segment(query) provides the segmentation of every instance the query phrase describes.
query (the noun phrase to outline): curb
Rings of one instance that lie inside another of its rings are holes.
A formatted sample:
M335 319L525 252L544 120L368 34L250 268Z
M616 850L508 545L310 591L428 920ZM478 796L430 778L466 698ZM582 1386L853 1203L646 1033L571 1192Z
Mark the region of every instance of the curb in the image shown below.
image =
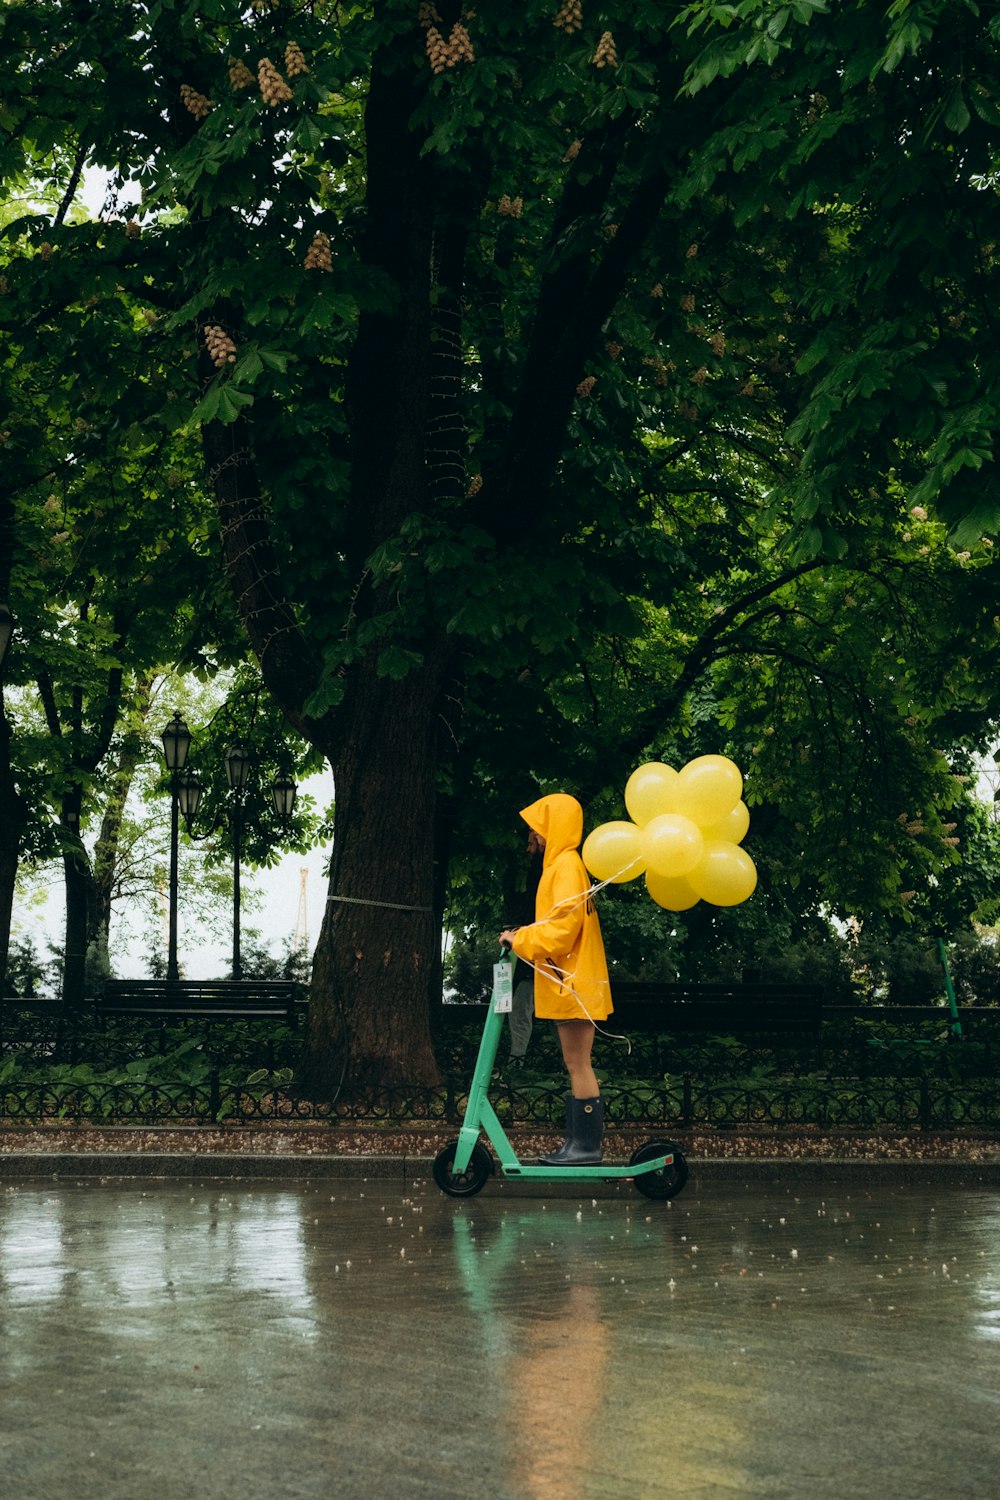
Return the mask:
M431 1156L384 1156L288 1155L237 1153L109 1153L25 1152L0 1155L0 1181L25 1181L54 1178L248 1180L306 1181L327 1179L396 1181L403 1183L431 1177ZM980 1163L956 1160L826 1158L813 1160L778 1158L689 1158L692 1185L715 1183L816 1182L834 1178L847 1183L868 1183L878 1179L896 1184L936 1182L1000 1189L1000 1162ZM512 1193L549 1194L557 1184L497 1179L496 1185ZM594 1184L616 1191L618 1184ZM581 1185L576 1181L572 1190L579 1195Z

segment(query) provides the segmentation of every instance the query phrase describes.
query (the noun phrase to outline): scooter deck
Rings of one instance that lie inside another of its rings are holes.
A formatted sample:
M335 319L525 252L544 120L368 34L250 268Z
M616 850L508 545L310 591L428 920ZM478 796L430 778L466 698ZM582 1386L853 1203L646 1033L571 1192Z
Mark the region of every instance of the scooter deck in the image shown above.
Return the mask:
M652 1171L658 1171L674 1163L674 1153L670 1152L635 1165L605 1163L581 1166L522 1165L518 1162L498 1162L498 1172L502 1177L546 1180L550 1181L571 1180L611 1181L633 1178Z

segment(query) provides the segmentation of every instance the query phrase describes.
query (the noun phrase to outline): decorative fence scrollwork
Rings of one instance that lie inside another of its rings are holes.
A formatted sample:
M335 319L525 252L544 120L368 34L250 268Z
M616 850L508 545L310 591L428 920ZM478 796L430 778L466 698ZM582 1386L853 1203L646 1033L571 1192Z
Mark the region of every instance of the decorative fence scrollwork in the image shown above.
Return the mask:
M700 1125L737 1129L806 1126L838 1130L868 1128L943 1130L1000 1130L1000 1088L965 1089L919 1081L886 1087L829 1091L814 1087L772 1088L706 1085L685 1077L660 1089L605 1086L609 1124L674 1128ZM293 1097L278 1088L254 1089L223 1084L216 1075L206 1087L105 1084L48 1085L24 1084L0 1088L0 1121L11 1123L67 1121L141 1125L319 1121L329 1124L400 1124L457 1125L465 1098L460 1088L440 1090L350 1091L331 1102ZM554 1128L562 1121L565 1095L562 1081L547 1086L505 1087L493 1098L499 1118L507 1126Z
M139 1022L94 1025L85 1017L44 1016L0 1008L0 1123L78 1121L93 1124L161 1125L313 1121L327 1124L455 1126L461 1118L478 1040L478 1027L439 1037L438 1051L447 1080L443 1088L374 1090L350 1082L330 1101L302 1099L290 1087L302 1036L274 1021L216 1027L202 1023L166 1024ZM875 1046L867 1033L853 1039L841 1029L824 1043L810 1040L801 1047L737 1043L731 1038L706 1038L681 1044L666 1037L638 1037L630 1053L607 1047L601 1059L609 1122L672 1130L700 1125L731 1129L809 1126L836 1129L1000 1130L1000 1085L997 1080L997 1041L930 1044L922 1039ZM502 1066L490 1097L505 1126L547 1128L562 1124L566 1086L555 1044L545 1029L532 1040L532 1068L507 1076Z

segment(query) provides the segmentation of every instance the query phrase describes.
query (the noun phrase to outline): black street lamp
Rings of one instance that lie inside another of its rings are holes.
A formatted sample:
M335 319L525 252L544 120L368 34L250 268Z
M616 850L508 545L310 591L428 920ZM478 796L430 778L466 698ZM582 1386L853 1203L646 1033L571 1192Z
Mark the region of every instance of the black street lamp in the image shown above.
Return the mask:
M251 767L251 758L247 747L241 742L236 742L226 750L225 760L228 783L234 795L232 820L234 893L232 977L235 982L241 980L240 921L241 894L240 889L240 868L242 833L242 805Z
M204 791L203 784L195 773L183 770L192 736L177 712L174 716L163 732L164 752L167 765L171 772L172 809L171 832L170 930L167 979L178 979L176 944L177 920L177 861L178 811L183 815L191 838L200 840L211 836L225 814L219 813L208 833L198 835L190 827L198 814ZM244 823L243 801L252 768L252 755L243 741L236 741L225 751L226 778L234 798L230 817L233 845L233 941L232 978L237 981L241 979L241 864ZM276 811L283 820L291 817L297 798L297 786L289 775L275 778L270 790Z
M168 911L168 937L167 982L179 980L177 956L178 839L178 819L182 773L191 741L191 733L178 711L162 731L165 763L171 778L171 831ZM185 786L191 785L189 779L185 779Z

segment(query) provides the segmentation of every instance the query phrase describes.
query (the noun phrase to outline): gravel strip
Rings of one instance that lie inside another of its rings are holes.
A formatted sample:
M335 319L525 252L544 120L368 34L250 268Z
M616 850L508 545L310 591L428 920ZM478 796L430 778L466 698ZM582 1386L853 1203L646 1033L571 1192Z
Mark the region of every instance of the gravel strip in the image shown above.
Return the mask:
M0 1157L48 1153L91 1155L193 1154L210 1155L430 1158L457 1134L455 1127L424 1126L365 1128L307 1123L258 1128L214 1126L172 1127L90 1127L63 1123L34 1127L0 1126ZM1000 1164L1000 1135L941 1133L841 1132L794 1130L748 1132L679 1128L670 1132L689 1160L766 1160L948 1161L988 1165ZM562 1135L549 1131L509 1129L509 1138L523 1161L558 1143ZM610 1130L606 1139L608 1159L625 1159L637 1145L658 1135L650 1128Z

